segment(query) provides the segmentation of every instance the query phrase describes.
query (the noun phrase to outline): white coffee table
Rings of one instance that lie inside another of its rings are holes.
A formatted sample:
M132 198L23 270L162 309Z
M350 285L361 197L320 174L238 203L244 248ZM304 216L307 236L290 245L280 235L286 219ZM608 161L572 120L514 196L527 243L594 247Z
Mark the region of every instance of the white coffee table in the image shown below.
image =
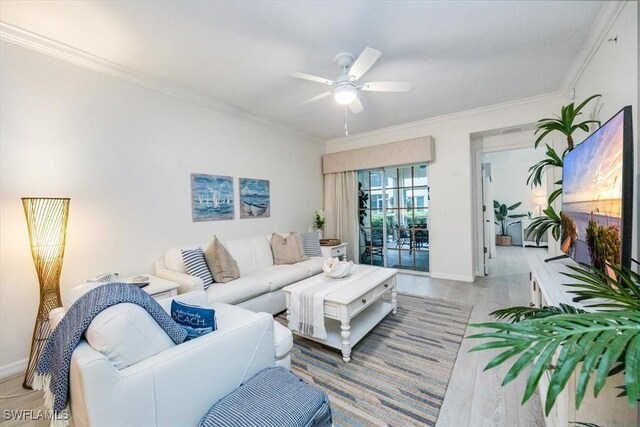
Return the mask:
M343 360L349 363L352 347L357 343L386 316L391 312L397 313L396 269L358 265L353 268L352 275L341 279L334 279L322 273L283 288L286 294L287 320L290 321L290 305L291 291L302 285L326 283L328 287L336 284L336 280L341 281L344 285L327 295L324 299L324 310L325 326L327 333L327 339L319 339L295 332L296 334L342 351ZM391 302L386 301L381 298L387 292L391 293ZM365 271L364 275L353 273Z

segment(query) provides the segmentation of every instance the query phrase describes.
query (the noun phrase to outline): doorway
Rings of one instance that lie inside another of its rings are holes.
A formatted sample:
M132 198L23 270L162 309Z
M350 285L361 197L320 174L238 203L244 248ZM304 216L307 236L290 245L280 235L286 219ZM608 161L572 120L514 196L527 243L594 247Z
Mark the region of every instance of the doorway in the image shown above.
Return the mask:
M494 259L506 253L501 247L494 248L497 234L502 234L502 227L494 224L494 200L509 207L521 203L508 213L522 216L508 219L505 225L506 232L511 238L511 248L523 250L523 246L536 246L527 235L527 228L532 218L537 217L546 206L547 200L546 195L553 190L553 182L558 179L553 175L545 176L546 184L540 187L531 188L527 183L528 169L545 156L543 148L533 149L533 131L536 125L531 123L517 127L484 131L470 135L472 158L472 186L474 269L475 276L492 275L491 268L496 265ZM544 141L553 147L554 142L551 137ZM505 239L500 239L503 244Z
M547 200L546 177L542 177L543 185L539 187L531 187L527 182L530 166L540 160L544 154L543 151L530 147L526 148L497 151L484 153L481 157L481 191L484 246L484 274L489 276L500 271L491 272L491 266L498 265L490 260L509 254L509 259L514 260L517 256L517 247L521 250L526 247L547 247L546 242L541 242L539 246L528 235L528 228L533 218L538 217L546 206ZM507 217L501 217L496 211L501 209L497 206L501 206L504 211L506 207Z
M359 200L359 208L358 217L360 229L360 263L415 271L428 272L430 251L429 238L430 219L429 214L429 199L428 166L423 164L365 170L358 172Z

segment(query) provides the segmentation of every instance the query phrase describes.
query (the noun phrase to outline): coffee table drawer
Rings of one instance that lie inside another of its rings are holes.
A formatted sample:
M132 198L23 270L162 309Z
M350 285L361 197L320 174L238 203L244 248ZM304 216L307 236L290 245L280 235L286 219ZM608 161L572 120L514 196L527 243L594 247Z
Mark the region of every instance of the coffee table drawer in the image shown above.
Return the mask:
M351 318L367 307L373 303L376 299L376 288L363 295L353 302L348 305L348 311Z
M392 278L382 284L379 285L374 289L376 298L392 288L393 286L393 282L394 278Z

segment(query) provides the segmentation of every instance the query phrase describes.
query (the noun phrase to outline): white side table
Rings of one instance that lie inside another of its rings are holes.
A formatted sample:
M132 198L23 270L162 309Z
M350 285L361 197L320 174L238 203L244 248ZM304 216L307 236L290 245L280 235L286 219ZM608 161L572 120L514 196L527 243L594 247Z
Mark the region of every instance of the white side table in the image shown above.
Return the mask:
M547 242L540 242L539 244L534 240L526 240L526 229L531 225L531 220L527 218L523 218L523 219L515 222L520 222L521 226L522 247L528 246L545 247L549 246Z
M338 258L342 261L347 261L347 257L346 253L347 247L347 243L342 243L342 244L331 246L321 246L321 250L323 258Z
M151 275L146 275L149 279L149 285L142 288L145 291L151 295L155 299L177 296L178 292L179 284L174 282ZM86 282L88 283L83 283L71 289L68 294L64 299L64 307L70 307L74 302L88 291L104 284L100 282ZM133 277L118 278L118 282L130 282Z

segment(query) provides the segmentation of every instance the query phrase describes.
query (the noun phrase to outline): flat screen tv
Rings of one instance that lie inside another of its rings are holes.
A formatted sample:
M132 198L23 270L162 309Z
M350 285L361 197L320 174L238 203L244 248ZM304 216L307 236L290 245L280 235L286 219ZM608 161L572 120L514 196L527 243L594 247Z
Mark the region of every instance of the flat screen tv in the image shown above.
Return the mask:
M631 106L626 106L567 154L563 160L561 250L577 262L592 265L607 272L606 264L629 266L631 265L633 185L633 154L632 115Z

